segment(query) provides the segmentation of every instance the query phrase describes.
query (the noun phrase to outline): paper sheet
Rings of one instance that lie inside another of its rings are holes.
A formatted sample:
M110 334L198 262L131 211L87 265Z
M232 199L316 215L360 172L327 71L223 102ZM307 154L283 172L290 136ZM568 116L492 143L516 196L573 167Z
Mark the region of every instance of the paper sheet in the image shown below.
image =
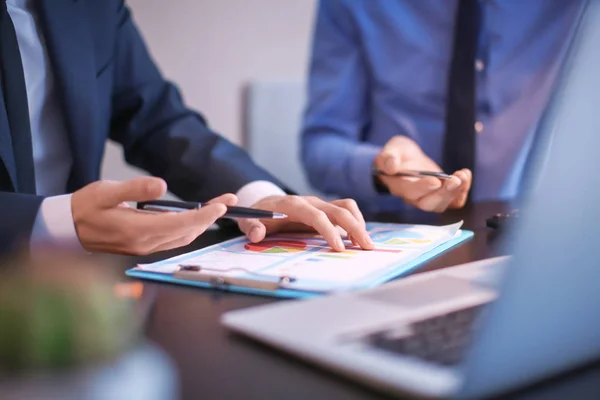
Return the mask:
M458 235L463 221L451 225L441 226L377 223L368 223L367 228L375 244L375 250L365 251L353 246L349 241L345 240L346 248L344 252L333 252L321 237L311 234L290 234L270 236L261 243L254 244L241 237L156 263L138 265L136 269L153 272L170 274L180 269L180 265L197 265L207 269L202 273L211 273L219 275L244 276L253 278L289 276L295 280L288 286L292 289L333 291L360 285L366 280L372 279L414 259Z

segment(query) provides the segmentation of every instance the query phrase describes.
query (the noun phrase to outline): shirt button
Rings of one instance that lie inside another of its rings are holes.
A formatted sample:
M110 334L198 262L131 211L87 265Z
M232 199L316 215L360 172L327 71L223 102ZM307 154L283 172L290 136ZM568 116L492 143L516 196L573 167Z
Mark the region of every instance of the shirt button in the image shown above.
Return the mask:
M484 127L483 123L479 121L477 121L476 123L475 121L474 128L476 133L481 133L483 131Z
M475 62L475 68L477 72L482 72L484 70L485 66L484 62L482 60L478 59Z

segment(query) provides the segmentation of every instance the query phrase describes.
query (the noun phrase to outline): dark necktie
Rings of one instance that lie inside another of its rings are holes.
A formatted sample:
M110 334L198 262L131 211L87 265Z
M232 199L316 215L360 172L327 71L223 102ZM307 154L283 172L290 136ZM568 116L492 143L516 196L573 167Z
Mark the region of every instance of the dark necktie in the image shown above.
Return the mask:
M459 0L454 36L453 52L449 75L446 109L445 132L442 166L446 172L451 173L463 168L469 168L475 175L476 147L475 118L476 93L475 86L475 67L479 30L479 13L478 0Z
M18 192L23 193L35 194L35 177L30 124L26 88L22 62L14 26L8 12L5 0L0 0L0 69L1 83L14 153L17 173L17 185Z

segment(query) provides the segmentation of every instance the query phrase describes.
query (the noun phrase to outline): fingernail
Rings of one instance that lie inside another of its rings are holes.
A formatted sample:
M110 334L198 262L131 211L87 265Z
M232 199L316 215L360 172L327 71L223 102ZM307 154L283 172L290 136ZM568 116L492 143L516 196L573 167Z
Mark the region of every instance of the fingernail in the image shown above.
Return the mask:
M250 232L249 233L249 238L251 239L259 234L259 228L255 226L256 227L251 228Z
M342 239L340 238L342 237L338 237L336 240L336 247L340 248L341 249L345 249L345 246Z
M366 236L365 234L364 240L367 244L372 245L374 245L374 243L368 234Z

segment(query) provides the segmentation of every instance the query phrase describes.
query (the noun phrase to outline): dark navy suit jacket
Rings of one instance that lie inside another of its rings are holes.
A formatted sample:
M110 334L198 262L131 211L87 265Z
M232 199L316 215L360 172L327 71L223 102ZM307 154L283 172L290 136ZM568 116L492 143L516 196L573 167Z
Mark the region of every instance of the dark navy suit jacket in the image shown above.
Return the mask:
M274 178L252 162L246 153L209 129L203 117L185 106L176 87L164 79L151 58L123 0L38 0L41 27L51 62L62 107L73 158L73 167L65 193L74 191L98 179L105 143L108 138L118 142L123 146L127 162L165 179L171 191L185 200L203 201L226 192L234 192L253 180L267 180L277 183ZM16 168L12 151L9 127L3 100L0 94L0 173L9 177L13 187L0 190L0 252L28 239L43 197L19 194L16 185Z

